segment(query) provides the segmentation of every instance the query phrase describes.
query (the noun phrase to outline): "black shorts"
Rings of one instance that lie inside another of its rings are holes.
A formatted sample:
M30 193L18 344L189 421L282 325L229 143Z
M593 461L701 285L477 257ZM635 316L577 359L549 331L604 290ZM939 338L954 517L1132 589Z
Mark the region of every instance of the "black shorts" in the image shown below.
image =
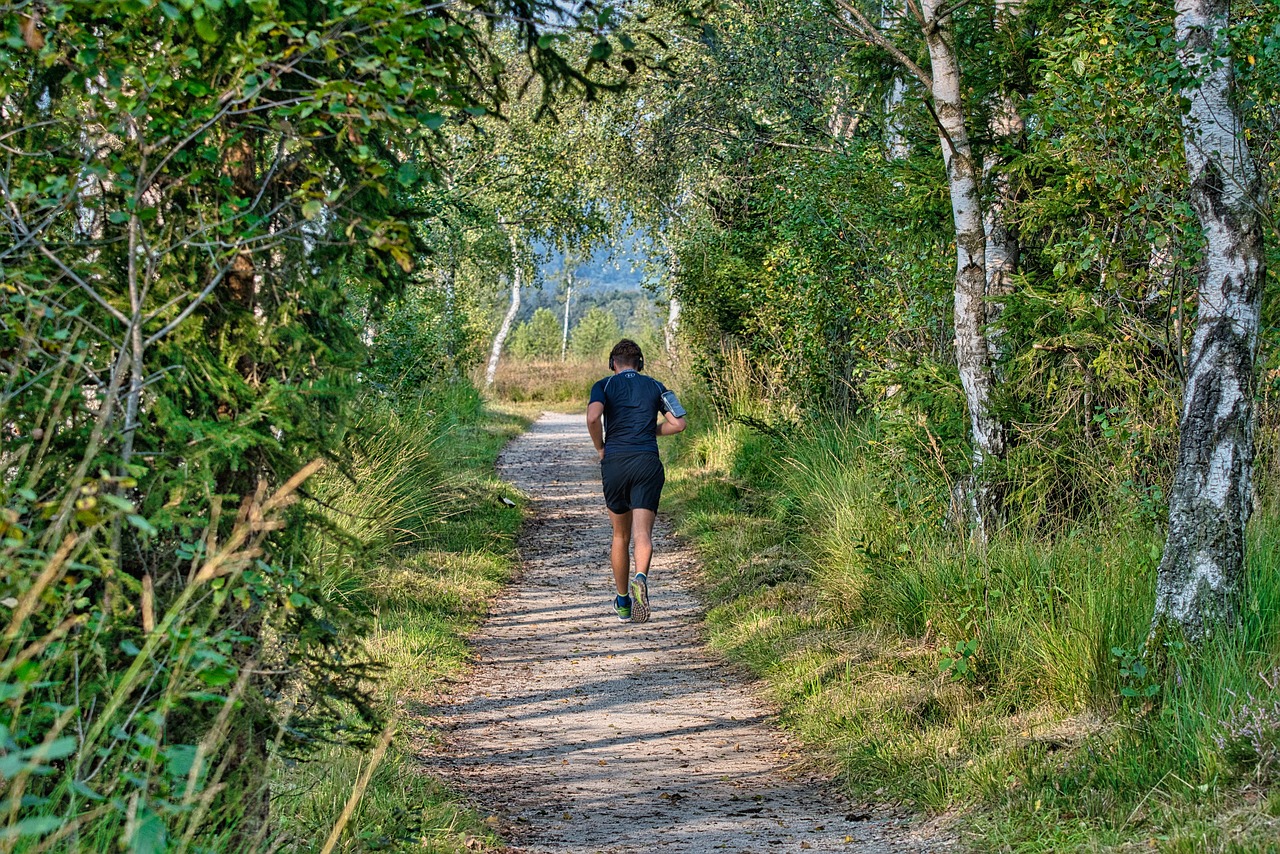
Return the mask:
M613 513L625 513L634 509L646 509L656 513L665 479L664 468L657 454L644 452L606 456L601 463L603 489L606 505Z

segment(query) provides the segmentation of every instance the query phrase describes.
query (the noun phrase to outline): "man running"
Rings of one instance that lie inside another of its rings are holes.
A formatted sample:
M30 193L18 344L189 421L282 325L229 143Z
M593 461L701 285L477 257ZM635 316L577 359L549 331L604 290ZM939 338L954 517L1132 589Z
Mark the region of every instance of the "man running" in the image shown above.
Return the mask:
M609 367L613 374L593 384L587 411L587 429L600 456L604 497L612 523L611 561L616 593L614 604L620 621L646 622L649 617L647 576L652 556L652 532L666 475L658 455L657 436L673 435L685 429L685 412L674 395L659 382L640 373L644 366L643 352L635 342L624 338L611 349ZM634 537L635 578L630 580L629 550ZM656 419L660 412L664 416L661 422Z

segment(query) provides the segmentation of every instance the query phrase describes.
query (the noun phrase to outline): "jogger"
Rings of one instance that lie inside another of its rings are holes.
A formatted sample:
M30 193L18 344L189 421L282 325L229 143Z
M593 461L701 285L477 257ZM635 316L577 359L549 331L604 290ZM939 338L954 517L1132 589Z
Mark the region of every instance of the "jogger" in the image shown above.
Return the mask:
M658 455L657 437L681 432L687 425L678 401L660 382L640 373L644 366L643 352L635 342L624 338L611 350L609 366L613 374L597 382L592 388L587 413L587 428L600 457L604 498L612 523L611 561L616 593L614 605L620 620L645 622L649 616L647 576L652 556L652 532L666 475ZM634 542L635 578L631 577L630 553Z

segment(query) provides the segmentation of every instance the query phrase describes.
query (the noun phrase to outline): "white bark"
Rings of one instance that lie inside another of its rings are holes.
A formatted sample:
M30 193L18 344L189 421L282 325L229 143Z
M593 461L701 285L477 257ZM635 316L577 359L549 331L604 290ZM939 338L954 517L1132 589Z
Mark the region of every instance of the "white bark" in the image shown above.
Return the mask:
M667 246L668 262L668 281L667 285L668 301L668 316L664 326L664 339L665 347L668 358L674 361L677 357L678 338L682 305L677 293L680 270L679 257L674 247L668 240Z
M567 348L569 336L569 326L573 285L573 276L571 271L567 280L565 310L563 319L561 360L566 362L567 356Z
M906 96L906 80L895 74L891 88L885 99L885 138L886 158L891 161L906 159L910 154L910 148L906 138L904 124L901 117L901 112Z
M1000 498L984 478L981 469L986 463L1003 458L1005 447L1004 425L989 412L993 378L985 332L986 242L979 187L980 175L968 137L961 95L961 73L948 18L939 16L947 4L942 0L923 0L921 7L931 64L932 92L948 179L956 238L956 270L954 300L955 349L958 368L969 412L974 476L971 492L966 501L978 539L985 539L1000 514Z
M665 348L669 357L673 359L676 357L680 319L682 308L680 301L672 289L669 293L669 304L668 317L664 327L664 336Z
M988 355L996 372L1004 359L1003 330L1000 323L1004 308L1004 299L1013 291L1013 277L1019 265L1020 246L1016 235L1007 222L1006 212L1013 199L1014 189L1008 175L1000 171L1003 159L998 152L992 151L984 158L983 175L991 191L988 196L990 200L984 215L986 276L986 314ZM1006 90L997 95L991 111L990 135L997 144L1008 144L1022 134L1025 123L1011 92ZM995 28L1000 31L1014 24L1013 19L1021 12L1024 0L996 0Z
M1264 265L1261 215L1265 190L1250 156L1240 118L1231 99L1233 80L1232 64L1217 57L1228 19L1229 0L1176 0L1176 22L1180 61L1196 83L1183 92L1190 106L1183 118L1183 142L1191 183L1191 197L1204 237L1204 256L1199 276L1197 320L1190 351L1180 424L1180 446L1170 502L1169 532L1158 574L1153 633L1165 626L1178 627L1191 639L1201 638L1217 623L1232 621L1244 567L1245 529L1251 510L1251 478L1254 452L1252 414L1254 370Z
M1147 309L1155 304L1171 291L1176 268L1173 244L1171 240L1166 240L1162 243L1157 241L1150 242L1147 271L1147 291L1140 304Z
M885 153L888 160L892 161L906 159L910 154L910 148L907 141L902 114L903 106L906 98L907 84L901 73L895 73L890 89L885 98L884 108L885 114ZM890 34L900 28L905 17L904 0L888 0L881 10L881 29Z
M508 232L508 239L511 247L512 269L510 277L511 289L509 308L495 337L486 371L484 387L486 390L492 387L502 350L520 306L522 279L522 267L514 234Z

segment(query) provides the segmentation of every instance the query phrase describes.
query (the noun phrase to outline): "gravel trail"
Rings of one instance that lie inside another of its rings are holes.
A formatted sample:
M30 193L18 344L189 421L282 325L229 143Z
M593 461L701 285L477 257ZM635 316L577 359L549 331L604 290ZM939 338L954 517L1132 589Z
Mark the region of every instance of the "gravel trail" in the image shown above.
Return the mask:
M698 630L699 606L689 589L694 563L659 517L650 586L653 614L648 624L621 624L612 612L608 553L610 528L600 493L598 463L581 416L547 413L502 453L498 472L532 497L533 515L521 534L522 578L498 602L474 642L475 670L434 712L443 744L423 760L492 816L517 852L708 852L825 851L871 854L932 849L903 823L845 802L803 768L748 682L703 647Z

